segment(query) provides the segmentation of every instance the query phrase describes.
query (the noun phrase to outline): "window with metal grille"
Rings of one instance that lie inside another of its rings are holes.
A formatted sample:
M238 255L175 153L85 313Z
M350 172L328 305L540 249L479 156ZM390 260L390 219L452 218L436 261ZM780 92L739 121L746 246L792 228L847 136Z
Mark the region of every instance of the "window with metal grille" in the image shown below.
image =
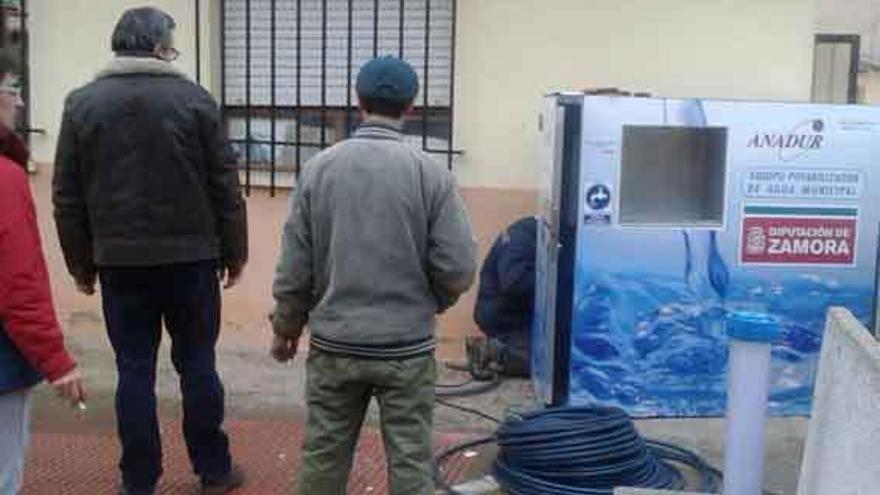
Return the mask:
M45 134L45 130L30 128L30 74L29 39L27 26L28 14L28 2L24 0L0 0L0 49L10 55L15 55L20 65L19 84L22 97L26 103L18 114L17 131L29 142L31 134Z
M448 167L452 166L454 154L453 135L456 0L223 0L222 5L222 40L221 99L230 139L241 157L245 187L268 186L273 194L278 186L290 186L304 163L322 149L350 135L360 122L355 84L359 67L376 56L393 55L407 60L419 74L421 89L414 108L406 117L404 131L409 141L429 152L445 155Z

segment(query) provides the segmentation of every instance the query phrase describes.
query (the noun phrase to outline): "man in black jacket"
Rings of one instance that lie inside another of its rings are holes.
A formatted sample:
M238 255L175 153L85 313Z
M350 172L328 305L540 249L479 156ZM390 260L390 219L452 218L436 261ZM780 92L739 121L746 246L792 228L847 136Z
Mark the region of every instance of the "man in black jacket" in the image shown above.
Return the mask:
M174 19L153 7L128 10L116 25L111 44L116 57L91 83L71 93L66 101L56 156L53 199L57 226L67 265L81 293L94 294L96 281L100 279L106 325L116 356L119 377L116 404L122 451L121 468L125 494L153 494L161 472L161 445L156 412L155 379L156 358L163 322L172 339L172 361L181 378L184 412L183 429L191 460L206 493L225 493L243 482L241 474L231 463L227 437L222 428L224 416L224 389L215 368L215 348L220 326L220 279L225 275L225 288L235 286L247 261L247 233L245 203L241 195L236 160L226 140L216 102L206 90L188 80L170 64L178 55L173 46Z

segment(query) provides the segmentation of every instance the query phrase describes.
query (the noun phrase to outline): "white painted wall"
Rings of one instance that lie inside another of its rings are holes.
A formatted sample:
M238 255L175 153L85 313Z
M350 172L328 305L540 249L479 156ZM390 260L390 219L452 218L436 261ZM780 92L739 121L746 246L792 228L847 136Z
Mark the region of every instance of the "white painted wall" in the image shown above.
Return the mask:
M874 70L860 73L858 79L860 103L875 105L880 104L880 71Z
M822 350L814 402L814 411L810 423L804 460L802 466L798 495L820 495L839 494L868 495L877 493L880 488L880 465L877 460L877 449L880 442L880 345L850 313L843 309L833 309L830 313Z
M458 162L460 178L465 185L490 185L508 187L535 187L534 158L537 135L537 112L542 94L552 90L610 86L649 91L656 95L808 101L811 87L815 6L812 0L634 0L620 1L596 0L463 0L459 2L456 126L458 144L467 154Z
M43 163L52 161L65 97L69 91L87 82L111 59L110 40L115 23L126 9L145 5L144 0L29 0L28 5L30 12L29 23L31 47L31 93L30 104L33 126L47 129L47 136L33 136L32 146L35 161ZM176 44L183 54L176 65L193 77L195 72L194 0L150 0L149 4L164 9L177 20ZM211 73L209 62L203 63L203 72L206 77ZM210 47L206 45L202 55L210 53ZM203 21L207 21L209 13L203 12Z
M796 100L808 100L812 76L812 53L816 6L812 0L632 0L616 2L605 0L460 0L458 16L456 146L465 150L465 155L456 160L458 173L464 186L535 189L534 156L537 114L542 94L557 89L613 86L650 91L657 95ZM51 162L64 95L71 89L83 83L109 59L109 35L118 17L127 6L143 4L143 0L31 0L33 125L47 128L48 135L33 139L37 162ZM194 64L194 0L156 0L152 3L166 8L178 21L178 43L185 56L177 64L192 73ZM217 57L208 40L217 34L216 0L203 0L203 82L218 72Z
M816 32L826 34L858 34L861 38L861 54L863 60L873 60L880 63L880 0L817 0Z

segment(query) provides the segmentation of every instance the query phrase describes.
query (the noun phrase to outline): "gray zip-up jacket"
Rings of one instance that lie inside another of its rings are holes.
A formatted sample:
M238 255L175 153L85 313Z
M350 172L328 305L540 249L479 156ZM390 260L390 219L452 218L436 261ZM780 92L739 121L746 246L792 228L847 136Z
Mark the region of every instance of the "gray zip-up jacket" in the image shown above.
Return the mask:
M360 358L403 359L431 353L435 346L434 332L436 315L448 309L472 285L476 269L476 242L466 211L451 173L422 152L403 143L400 131L389 123L368 120L351 138L319 154L307 164L293 197L291 213L284 227L282 249L273 289L276 306L272 321L275 334L298 338L307 323L310 329L312 346L327 352Z

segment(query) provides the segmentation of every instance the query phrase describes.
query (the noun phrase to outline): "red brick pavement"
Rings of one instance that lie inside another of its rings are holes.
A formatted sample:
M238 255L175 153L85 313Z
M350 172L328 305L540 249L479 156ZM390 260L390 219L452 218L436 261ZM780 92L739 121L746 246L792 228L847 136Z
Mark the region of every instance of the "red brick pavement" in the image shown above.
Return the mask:
M116 438L109 434L73 433L34 433L30 447L23 495L89 495L116 494L118 487L118 472L116 468L118 449ZM234 493L241 495L295 494L299 459L299 450L304 434L304 424L296 421L227 421L235 461L243 467L248 477L247 485ZM192 474L178 424L165 421L162 426L165 472L159 490L160 494L186 495L200 493L196 477ZM376 431L365 431L361 438L349 487L350 495L378 495L386 493L385 465L381 437ZM447 466L450 477L454 478L466 470L471 460L460 457L451 461ZM466 439L462 434L439 434L436 439L437 448L445 448Z

